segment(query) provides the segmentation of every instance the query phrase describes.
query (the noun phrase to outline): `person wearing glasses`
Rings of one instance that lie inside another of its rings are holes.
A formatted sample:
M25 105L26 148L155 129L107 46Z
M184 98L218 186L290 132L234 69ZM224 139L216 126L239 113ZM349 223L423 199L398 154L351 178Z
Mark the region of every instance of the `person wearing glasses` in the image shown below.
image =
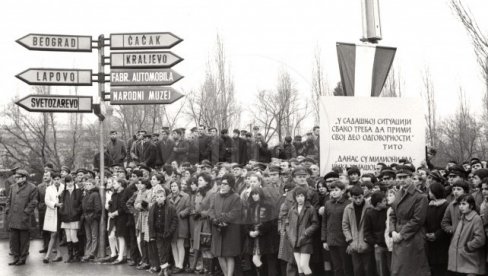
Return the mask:
M25 265L29 250L30 240L30 230L32 214L38 203L38 189L34 184L27 182L29 174L26 170L18 169L14 177L15 183L10 188L6 204L6 214L8 221L8 226L10 230L10 248L13 254L14 260L8 264L10 265Z

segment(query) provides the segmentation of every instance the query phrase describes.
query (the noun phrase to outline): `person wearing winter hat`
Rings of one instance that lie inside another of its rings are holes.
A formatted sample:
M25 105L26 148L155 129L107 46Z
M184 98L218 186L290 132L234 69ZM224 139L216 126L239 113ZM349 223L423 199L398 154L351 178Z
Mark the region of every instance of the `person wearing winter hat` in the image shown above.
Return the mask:
M449 204L446 200L444 187L439 183L433 183L428 187L430 201L428 206L425 224L426 236L425 234L428 261L432 276L433 275L442 275L447 269L448 260L449 236L444 233L441 228L441 222L445 212Z

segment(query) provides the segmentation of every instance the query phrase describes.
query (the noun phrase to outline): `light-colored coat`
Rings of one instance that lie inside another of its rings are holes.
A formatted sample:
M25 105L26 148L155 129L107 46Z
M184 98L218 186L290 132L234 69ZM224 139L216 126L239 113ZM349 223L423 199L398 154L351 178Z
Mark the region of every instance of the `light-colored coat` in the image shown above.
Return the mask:
M372 207L365 201L362 209L359 227L358 229L356 221L356 216L354 208L354 203L350 203L345 207L342 222L342 228L346 241L347 242L351 241L350 245L353 250L358 253L363 253L371 249L365 241L364 234L364 215L367 210Z
M460 220L454 233L449 249L448 271L451 271L466 274L478 274L485 275L485 256L484 247L486 239L482 221L480 217L475 211L471 211L471 212L463 216Z
M58 232L58 213L57 209L58 209L55 205L59 203L59 199L64 189L64 185L60 183L58 190L56 190L56 185L52 184L46 188L46 192L44 200L46 207L45 217L44 221L43 230L51 232Z
M170 203L175 207L176 213L178 217L178 225L177 230L174 237L176 239L180 239L189 238L189 222L188 218L190 211L190 199L189 195L181 191L175 198L171 193L168 198Z

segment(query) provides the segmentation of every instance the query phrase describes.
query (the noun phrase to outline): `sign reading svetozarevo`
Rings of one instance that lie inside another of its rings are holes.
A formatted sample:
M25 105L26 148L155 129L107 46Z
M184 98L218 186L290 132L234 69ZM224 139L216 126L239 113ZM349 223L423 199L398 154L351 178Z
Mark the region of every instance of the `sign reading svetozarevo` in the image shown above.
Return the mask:
M16 102L16 104L30 112L81 112L92 113L92 96L83 96L61 95L29 95Z
M46 85L79 86L92 86L92 70L74 69L58 69L36 68L30 68L16 75L16 77L30 85Z
M425 158L425 122L422 102L418 99L409 98L365 97L320 97L320 170L323 175L335 167L347 168L355 165L363 172L373 172L376 164L381 162L386 164L397 163L404 158L418 167Z
M171 69L112 69L110 73L110 86L138 86L151 85L160 86L171 85L183 78L180 74Z
M151 52L131 52L111 53L110 64L112 68L168 68L173 66L183 60L182 58L168 51L155 51Z
M15 41L30 50L53 51L60 51L83 52L92 52L92 36L62 35L39 34L29 34Z
M110 34L110 50L127 50L132 49L136 50L147 49L168 49L174 46L183 40L170 32L164 32L160 33L142 33Z
M184 96L183 95L171 87L147 87L115 87L111 88L110 97L110 105L121 105L144 104L169 104L174 102Z

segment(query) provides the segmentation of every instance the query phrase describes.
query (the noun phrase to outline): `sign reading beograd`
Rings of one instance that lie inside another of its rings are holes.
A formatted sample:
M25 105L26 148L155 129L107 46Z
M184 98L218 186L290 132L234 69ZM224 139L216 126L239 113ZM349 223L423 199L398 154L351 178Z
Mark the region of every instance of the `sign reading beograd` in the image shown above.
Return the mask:
M418 167L425 158L425 123L421 101L417 99L401 98L391 98L373 97L369 98L355 97L320 97L320 165L321 173L325 174L335 167L347 168L355 165L363 172L373 172L376 164L380 162L387 164L398 163L398 159L405 158Z

